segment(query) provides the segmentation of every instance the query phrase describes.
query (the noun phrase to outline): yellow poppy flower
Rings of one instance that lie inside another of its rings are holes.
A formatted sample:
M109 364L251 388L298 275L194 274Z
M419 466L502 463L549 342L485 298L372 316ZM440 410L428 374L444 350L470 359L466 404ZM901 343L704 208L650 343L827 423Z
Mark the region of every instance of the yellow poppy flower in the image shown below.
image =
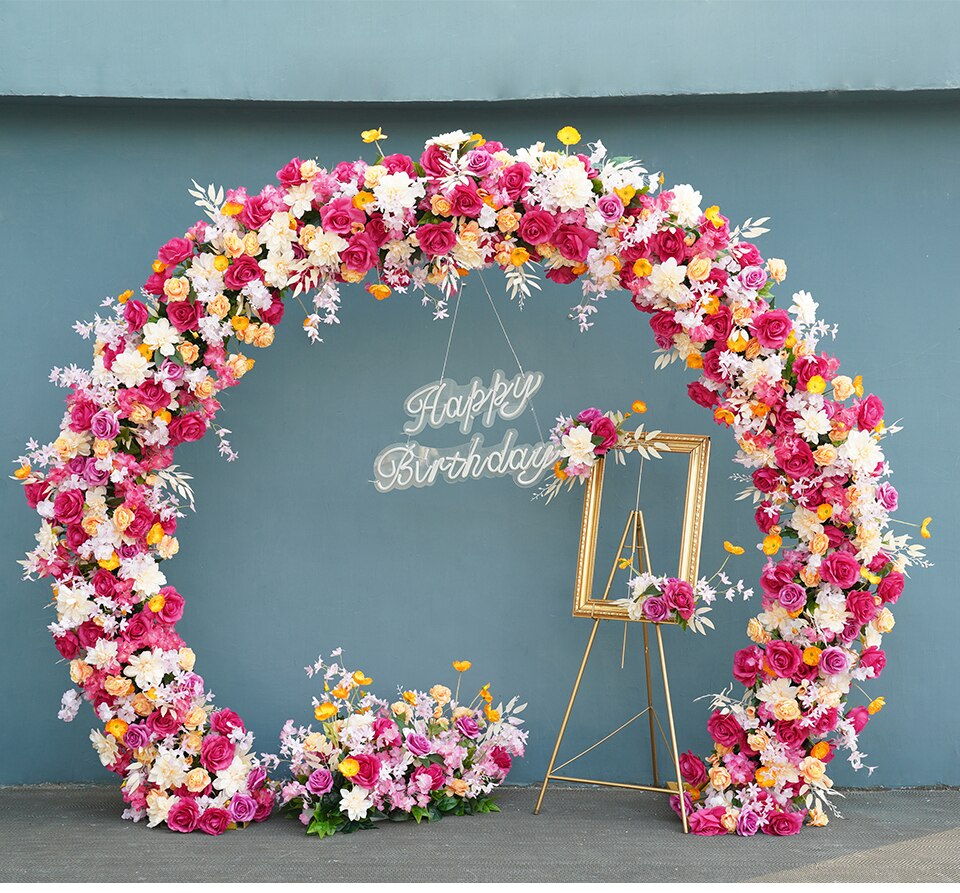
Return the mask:
M724 541L723 546L725 550L729 553L733 555L740 555L744 554L744 548L733 544L729 541Z
M581 133L575 128L569 125L561 128L557 133L558 140L564 145L569 147L578 144L581 140Z
M632 404L631 408L633 413L640 414L644 414L647 410L647 405L644 401L640 400L635 400Z
M323 722L337 715L339 708L331 702L325 702L318 705L315 709L314 714L317 721Z
M459 660L452 663L453 668L459 673L465 672L472 667L472 663L468 660Z
M928 517L923 520L921 527L921 538L928 539L932 536L928 528L930 523L933 521L932 517Z
M382 132L381 128L378 128L362 131L361 136L363 142L368 144L373 143L379 140L385 140L389 137Z
M882 697L878 697L869 704L867 708L869 714L873 715L881 711L885 705L885 699Z

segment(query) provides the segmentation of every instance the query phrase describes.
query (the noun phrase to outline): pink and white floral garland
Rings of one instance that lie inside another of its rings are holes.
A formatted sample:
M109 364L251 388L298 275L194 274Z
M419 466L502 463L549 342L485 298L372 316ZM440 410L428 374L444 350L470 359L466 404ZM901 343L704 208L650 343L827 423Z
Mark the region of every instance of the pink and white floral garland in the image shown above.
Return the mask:
M747 688L741 699L719 697L708 727L716 747L705 765L686 758L695 832L795 833L805 818L820 824L830 788L825 766L842 747L859 766L858 734L875 708L848 706L852 686L880 675L885 661L880 639L894 624L889 608L900 596L907 564L922 559L922 549L885 531L897 500L879 442L886 434L881 401L861 389L817 343L827 331L809 294L798 292L789 311L773 308L772 288L786 276L783 261L765 258L688 184L657 192L662 179L631 159L609 159L599 142L586 155L569 152L580 136L569 126L558 133L566 151L547 150L542 142L516 151L459 130L431 138L417 161L400 153L323 168L313 160L292 159L259 194L198 188L192 193L208 217L161 247L141 294L105 300L102 315L77 329L95 342L93 367L54 369L53 380L70 391L59 437L49 445L30 444L15 475L43 522L24 574L52 578L56 621L49 626L76 686L64 695L61 717L72 720L82 698L90 701L101 723L90 736L103 765L122 777L127 818L212 834L269 815L273 799L249 735L236 713L211 706L191 651L175 631L185 603L160 566L180 548L175 536L181 502L190 498L188 479L173 463L175 447L215 430L228 460L234 454L216 420L220 395L254 366L246 351L270 345L288 299L313 292L303 325L310 338L338 320L339 282L363 282L377 300L413 289L440 319L463 276L490 265L502 269L511 297L530 297L541 272L557 283L581 283L583 296L570 315L586 331L602 297L622 289L650 319L663 363L678 358L702 372L688 392L738 439L738 462L750 470L768 562L761 579L764 611L749 624L752 645L736 653L733 675ZM379 130L363 134L379 147Z

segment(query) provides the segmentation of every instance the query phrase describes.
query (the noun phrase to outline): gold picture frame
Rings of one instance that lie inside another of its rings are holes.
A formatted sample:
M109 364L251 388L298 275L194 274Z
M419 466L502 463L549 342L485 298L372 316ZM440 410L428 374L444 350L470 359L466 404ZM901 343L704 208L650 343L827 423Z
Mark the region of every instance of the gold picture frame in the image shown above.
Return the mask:
M703 525L710 450L710 437L703 435L658 433L656 439L658 452L686 454L689 459L680 546L680 556L677 576L694 586L697 582ZM594 598L593 591L605 459L600 457L584 487L584 499L574 592L573 617L630 621L626 606L614 603L607 598L613 578L612 574L602 598ZM635 449L628 437L615 449L628 452ZM646 542L642 549L646 560Z

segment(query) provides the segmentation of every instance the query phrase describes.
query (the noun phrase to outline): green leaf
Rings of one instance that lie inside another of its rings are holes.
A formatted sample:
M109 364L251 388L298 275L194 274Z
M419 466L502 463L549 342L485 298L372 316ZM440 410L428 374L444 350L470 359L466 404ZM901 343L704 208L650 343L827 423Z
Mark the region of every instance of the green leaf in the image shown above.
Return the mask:
M424 818L429 822L431 819L430 809L418 806L413 806L411 810L411 814L418 825Z

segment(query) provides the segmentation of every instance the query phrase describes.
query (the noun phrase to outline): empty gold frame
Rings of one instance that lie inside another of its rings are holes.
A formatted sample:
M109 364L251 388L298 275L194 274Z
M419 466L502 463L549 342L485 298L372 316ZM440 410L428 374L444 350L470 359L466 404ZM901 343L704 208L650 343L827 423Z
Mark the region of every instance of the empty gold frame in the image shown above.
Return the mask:
M656 438L659 452L687 454L688 458L688 469L680 545L680 556L677 576L693 585L697 583L710 449L710 438L703 435L659 433ZM604 474L604 458L599 458L585 487L574 596L573 616L597 619L630 620L626 606L608 600L613 573L601 598L595 598L593 594L596 555ZM625 445L616 449L630 451L630 440ZM626 540L626 532L621 547Z

